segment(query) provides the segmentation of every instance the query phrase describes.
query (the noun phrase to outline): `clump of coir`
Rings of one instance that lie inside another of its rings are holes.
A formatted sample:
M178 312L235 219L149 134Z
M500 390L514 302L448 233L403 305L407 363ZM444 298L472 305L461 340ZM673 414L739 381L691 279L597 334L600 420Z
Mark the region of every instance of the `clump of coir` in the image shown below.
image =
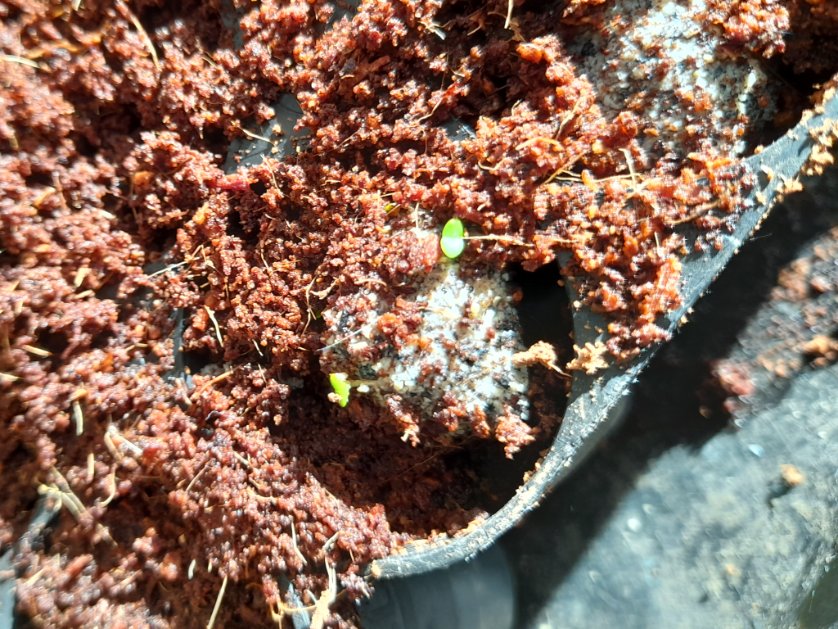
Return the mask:
M352 624L352 600L369 592L362 566L413 540L455 534L503 502L474 464L480 449L504 461L496 430L481 441L402 440L403 430L389 421L360 422L330 402L321 356L329 332L323 316L366 290L388 304L423 285L440 261L399 244L420 210L431 233L455 215L476 235L457 264L494 273L517 263L533 270L564 255L564 273L581 278L585 299L609 315L612 355L625 356L663 337L655 319L678 305L680 238L676 225L690 221L710 231L731 224L740 201L743 168L734 154L749 125L747 112L709 123L714 96L668 82L689 119L660 142L641 74L671 72L665 50L613 15L612 3L578 2L508 8L506 2L454 3L369 0L347 20L328 25L335 8L324 2L222 3L86 0L80 3L1 2L0 181L0 466L5 485L0 504L0 540L5 548L21 535L39 495L65 505L43 544L23 548L16 557L20 611L39 625L205 626L217 601L216 625L270 623L290 601L284 594L289 579L305 606L331 601L328 572L336 569L340 589L330 622ZM836 25L825 8L790 2L741 3L722 16L719 3L706 3L716 17L714 50L750 62ZM302 109L300 152L268 155L261 165L232 174L221 171L227 145L268 121L281 94L294 94ZM621 107L605 101L605 88L579 69L588 41L596 53L633 31L621 68L642 51L646 69L622 75ZM824 58L796 44L792 67L807 72ZM469 124L475 134L464 141L450 137L444 125L455 118ZM770 12L761 28L748 16L754 7ZM538 442L516 456L537 456Z

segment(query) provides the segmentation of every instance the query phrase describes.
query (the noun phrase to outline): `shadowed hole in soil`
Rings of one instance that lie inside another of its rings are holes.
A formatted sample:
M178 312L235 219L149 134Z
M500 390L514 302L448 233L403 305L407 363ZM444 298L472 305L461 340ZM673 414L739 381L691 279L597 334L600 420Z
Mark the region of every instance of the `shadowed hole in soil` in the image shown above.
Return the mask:
M222 38L226 35L220 12L211 4L191 1L179 3L166 3L163 10L158 6L153 5L141 11L137 17L142 24L147 33L151 36L159 29L173 30L173 26L187 29L196 35L196 42L201 49L212 52L218 48ZM233 11L232 3L222 2L222 10ZM158 50L158 55L162 56L163 52Z
M46 330L39 333L37 339L36 346L49 352L55 365L60 364L62 355L69 345L69 341L66 334L61 332L54 332Z
M249 217L243 215L241 211L235 210L231 210L227 216L227 221L226 232L228 236L234 237L240 239L245 246L252 249L257 245L259 238L259 224L258 219L254 220L248 220Z
M207 150L218 156L218 162L220 166L223 162L223 155L225 155L229 144L229 141L225 134L223 129L219 127L208 126L202 129L202 136L203 142Z
M25 182L28 188L47 187L51 187L53 184L53 174L45 171L33 171L31 174L25 177Z
M82 157L93 158L97 153L100 148L98 144L94 144L89 138L82 135L77 135L74 142L77 151Z

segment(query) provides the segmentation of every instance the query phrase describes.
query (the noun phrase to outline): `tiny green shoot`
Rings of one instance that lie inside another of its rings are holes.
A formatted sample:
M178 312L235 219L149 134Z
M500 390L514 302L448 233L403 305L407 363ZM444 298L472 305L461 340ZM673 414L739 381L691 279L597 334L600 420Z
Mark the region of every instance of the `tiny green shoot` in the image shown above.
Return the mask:
M337 397L337 402L340 407L346 407L349 401L350 393L352 387L347 378L347 374L343 373L331 373L329 376L329 381L334 393Z
M444 226L440 240L440 247L445 256L451 259L459 258L465 247L465 231L463 223L460 219L455 217L448 220Z

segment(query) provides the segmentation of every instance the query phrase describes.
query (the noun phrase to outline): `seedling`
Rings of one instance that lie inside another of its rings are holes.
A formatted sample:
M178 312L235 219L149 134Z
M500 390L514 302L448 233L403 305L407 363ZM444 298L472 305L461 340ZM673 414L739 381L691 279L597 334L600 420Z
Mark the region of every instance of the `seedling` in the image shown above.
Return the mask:
M346 407L348 403L352 386L347 378L347 374L343 373L331 373L329 376L329 381L334 393L335 400L340 407Z
M461 220L455 217L445 223L440 240L440 247L443 253L450 259L455 259L461 255L465 247L466 241L473 240L490 240L509 243L513 245L528 247L534 246L514 236L489 234L490 235L467 236L464 226Z
M445 256L451 259L455 259L460 256L465 247L465 231L463 223L460 219L455 217L448 220L444 226L440 240L440 247Z

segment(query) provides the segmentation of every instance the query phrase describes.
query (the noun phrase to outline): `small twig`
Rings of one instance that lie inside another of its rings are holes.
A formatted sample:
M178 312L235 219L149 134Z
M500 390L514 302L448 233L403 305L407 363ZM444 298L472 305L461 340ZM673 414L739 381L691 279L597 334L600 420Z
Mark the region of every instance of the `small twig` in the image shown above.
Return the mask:
M120 433L116 426L109 424L107 432L114 436L119 437L120 442L128 448L134 456L139 456L143 453L143 449L129 441Z
M195 483L202 475L207 468L210 461L208 459L202 466L198 472L193 476L186 488L186 493L190 493L189 492Z
M215 312L207 306L203 306L213 324L218 342L219 342L219 348L222 349L224 348L223 340L218 322L215 316Z
M38 492L43 495L47 495L58 499L61 505L67 508L77 521L86 511L85 506L72 490L65 477L54 467L50 471L57 480L51 485L45 485L41 484L38 488Z
M275 146L275 142L269 138L247 130L243 127L239 126L239 128L243 134L253 139L259 140Z
M484 165L480 160L477 163L478 168L487 172L494 172L499 169L502 165L502 163L495 164L494 166L488 166Z
M120 446L124 446L135 456L142 456L143 450L125 438L113 424L110 424L106 430L103 439L110 452L118 461L122 459L123 454L116 447L113 440L113 437L117 437L120 441Z
M178 393L181 401L183 401L188 408L193 404L190 398L186 383L182 378L178 378L177 381Z
M632 179L632 183L637 184L636 176L637 177L634 167L634 163L629 150L625 148L621 148L620 150L625 156L631 179Z
M330 612L330 607L337 597L337 588L335 567L329 563L327 555L324 560L328 576L328 586L320 595L315 603L310 626L311 629L322 629L327 618ZM328 552L331 546L337 538L340 532L333 535L323 546L324 555Z
M80 404L78 400L73 400L72 405L73 416L75 425L75 430L76 436L81 436L84 431L84 415Z
M107 448L113 457L117 462L121 461L125 457L118 449L113 442L111 434L111 427L110 425L103 435L103 440Z
M75 271L73 282L74 288L78 289L82 284L87 276L91 271L90 267L83 266Z
M105 507L109 505L116 496L117 491L116 474L116 469L114 468L108 476L110 488L110 492L108 496L105 500L100 503L100 506Z
M228 580L228 576L225 576L220 589L210 618L207 624L207 629L212 629L216 621L217 616L221 606L222 600L226 591Z
M44 573L46 571L46 567L39 570L26 580L27 587L30 587L36 583Z
M37 62L26 58L15 55L4 54L0 54L0 61L3 61L27 66L38 70L43 69L41 65Z
M185 261L181 261L183 262L176 263L165 267L146 276L149 278L155 277L159 275L167 273L187 264L189 264Z
M227 379L234 373L232 369L215 377L201 385L190 397L190 399L195 399L199 396L208 388L214 385Z
M563 147L562 143L555 139L547 137L542 136L538 136L529 139L516 146L514 150L519 151L528 146L537 142L544 142L561 150Z
M116 0L116 7L123 17L127 19L133 24L141 38L151 57L155 68L160 71L159 59L155 48L151 39L146 31L137 17L123 0Z
M528 243L514 236L506 235L497 235L489 234L491 235L469 236L464 236L462 240L488 240L504 242L509 242L516 245L527 247L533 247L532 243Z
M358 334L363 332L363 328L359 328L353 332L344 337L343 337L332 343L323 347L317 349L316 351L321 352L336 346L357 335Z
M22 346L25 351L39 357L43 357L44 358L49 357L53 354L50 351L34 346L26 344Z

